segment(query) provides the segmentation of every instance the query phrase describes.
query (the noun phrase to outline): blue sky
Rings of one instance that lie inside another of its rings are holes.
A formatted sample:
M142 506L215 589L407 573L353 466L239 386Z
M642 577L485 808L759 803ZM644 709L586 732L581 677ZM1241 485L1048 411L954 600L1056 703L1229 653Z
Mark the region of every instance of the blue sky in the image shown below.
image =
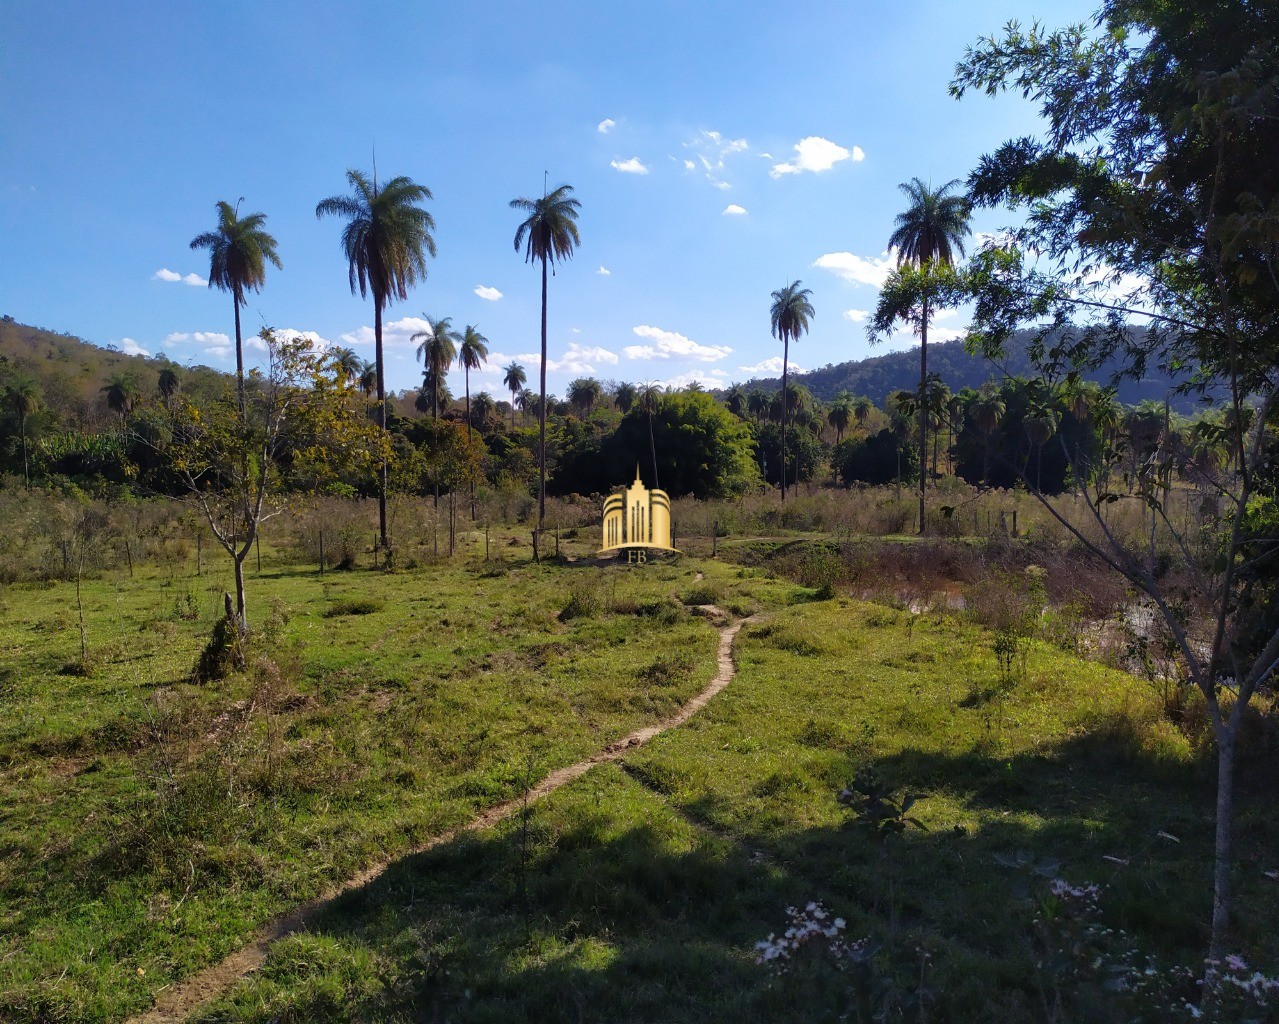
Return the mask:
M512 248L518 217L507 202L567 181L581 200L581 249L550 283L548 384L557 393L574 377L719 385L769 372L782 347L769 336L769 292L799 277L812 291L817 314L810 334L792 347L792 364L808 368L873 354L857 312L872 310L903 180L964 178L980 154L1036 127L1031 106L1017 97L950 99L946 87L965 46L1014 18L1060 24L1088 17L1090 4L1028 0L881 4L854 0L824 3L366 3L56 3L7 0L0 22L0 313L130 351L164 352L179 362L233 366L231 298L204 286L208 256L188 249L191 238L214 227L218 199L266 213L283 262L243 314L248 335L262 325L314 334L372 357L372 304L350 294L336 220L316 221L315 203L346 190L346 168L370 169L375 145L380 177L404 174L432 189L438 254L423 285L387 311L388 387L409 388L421 380L410 338L424 314L479 326L495 356L471 383L502 398L501 365L515 356L537 378L539 276ZM935 338L959 332L959 312L939 320ZM982 214L975 229L998 227L999 214Z

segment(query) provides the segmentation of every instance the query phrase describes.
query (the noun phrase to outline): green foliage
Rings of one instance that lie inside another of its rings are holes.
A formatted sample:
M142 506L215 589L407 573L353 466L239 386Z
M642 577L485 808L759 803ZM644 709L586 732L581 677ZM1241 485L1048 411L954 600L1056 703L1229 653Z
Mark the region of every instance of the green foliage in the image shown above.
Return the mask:
M899 480L908 482L916 479L918 470L918 452L915 446L905 443L899 432L887 428L864 438L849 439L836 446L831 461L845 487L855 483L874 484L886 484Z

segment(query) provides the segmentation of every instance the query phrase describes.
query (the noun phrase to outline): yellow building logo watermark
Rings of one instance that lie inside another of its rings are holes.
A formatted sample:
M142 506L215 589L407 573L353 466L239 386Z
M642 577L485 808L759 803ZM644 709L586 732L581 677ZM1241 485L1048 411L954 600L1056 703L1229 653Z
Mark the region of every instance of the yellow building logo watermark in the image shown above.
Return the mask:
M637 465L636 480L624 491L607 496L603 505L603 542L600 555L624 550L630 562L646 562L648 550L678 551L672 547L670 498L664 490L644 488Z

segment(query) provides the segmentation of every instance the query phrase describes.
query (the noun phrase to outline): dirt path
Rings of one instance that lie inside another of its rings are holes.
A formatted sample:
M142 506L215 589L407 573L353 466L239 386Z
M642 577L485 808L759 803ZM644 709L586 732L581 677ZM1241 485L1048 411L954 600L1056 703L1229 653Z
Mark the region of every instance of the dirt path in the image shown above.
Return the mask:
M525 794L487 809L463 826L369 868L320 897L301 906L264 926L250 943L219 962L178 983L158 992L153 1009L130 1019L125 1024L178 1024L197 1008L228 991L237 981L263 965L272 943L306 928L309 922L342 894L364 887L382 875L393 863L450 842L462 834L485 829L516 813L528 802L533 802L589 772L594 766L620 760L627 751L644 745L663 732L685 723L728 685L735 673L731 647L737 634L750 618L733 623L725 612L713 605L700 606L701 612L720 624L716 674L708 686L670 717L633 732L583 760L554 771Z

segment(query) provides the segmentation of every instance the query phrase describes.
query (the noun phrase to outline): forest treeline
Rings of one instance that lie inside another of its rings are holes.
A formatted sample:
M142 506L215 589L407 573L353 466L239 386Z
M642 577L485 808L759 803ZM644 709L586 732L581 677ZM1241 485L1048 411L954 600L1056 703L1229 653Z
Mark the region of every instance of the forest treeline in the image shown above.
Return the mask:
M172 416L179 407L204 407L231 394L235 377L205 366L184 367L163 356L132 356L7 319L0 323L0 471L7 486L34 486L99 495L123 488L140 496L184 493L165 456ZM640 475L676 496L729 497L780 483L781 407L779 386L739 385L711 394L695 386L673 392L651 385L578 378L561 397L548 397L548 493L602 494ZM1225 414L1210 411L1186 418L1162 400L1126 406L1096 383L1057 390L1031 376L996 378L993 364L965 357L991 374L983 385L952 389L945 379L951 360L943 356L929 387L929 476L957 475L970 483L1009 487L1024 479L1051 493L1076 483L1070 464L1102 466L1102 451L1123 447L1134 470L1159 446L1172 453L1182 476L1209 475L1223 460L1219 436ZM538 395L519 385L499 398L482 391L465 400L450 395L444 377L426 374L420 390L387 394L387 417L397 485L404 493L441 493L478 484L525 493L536 490ZM840 484L909 482L918 479L916 392L903 387L889 391L882 401L838 391L825 401L808 386L826 370L789 381L788 476L792 481ZM347 349L330 350L333 372L351 381L345 398L362 418L374 419L372 370ZM323 481L324 493L366 496L373 493L373 480L352 470ZM879 366L898 358L907 381L911 352L855 364ZM318 481L296 477L284 486L306 490Z

